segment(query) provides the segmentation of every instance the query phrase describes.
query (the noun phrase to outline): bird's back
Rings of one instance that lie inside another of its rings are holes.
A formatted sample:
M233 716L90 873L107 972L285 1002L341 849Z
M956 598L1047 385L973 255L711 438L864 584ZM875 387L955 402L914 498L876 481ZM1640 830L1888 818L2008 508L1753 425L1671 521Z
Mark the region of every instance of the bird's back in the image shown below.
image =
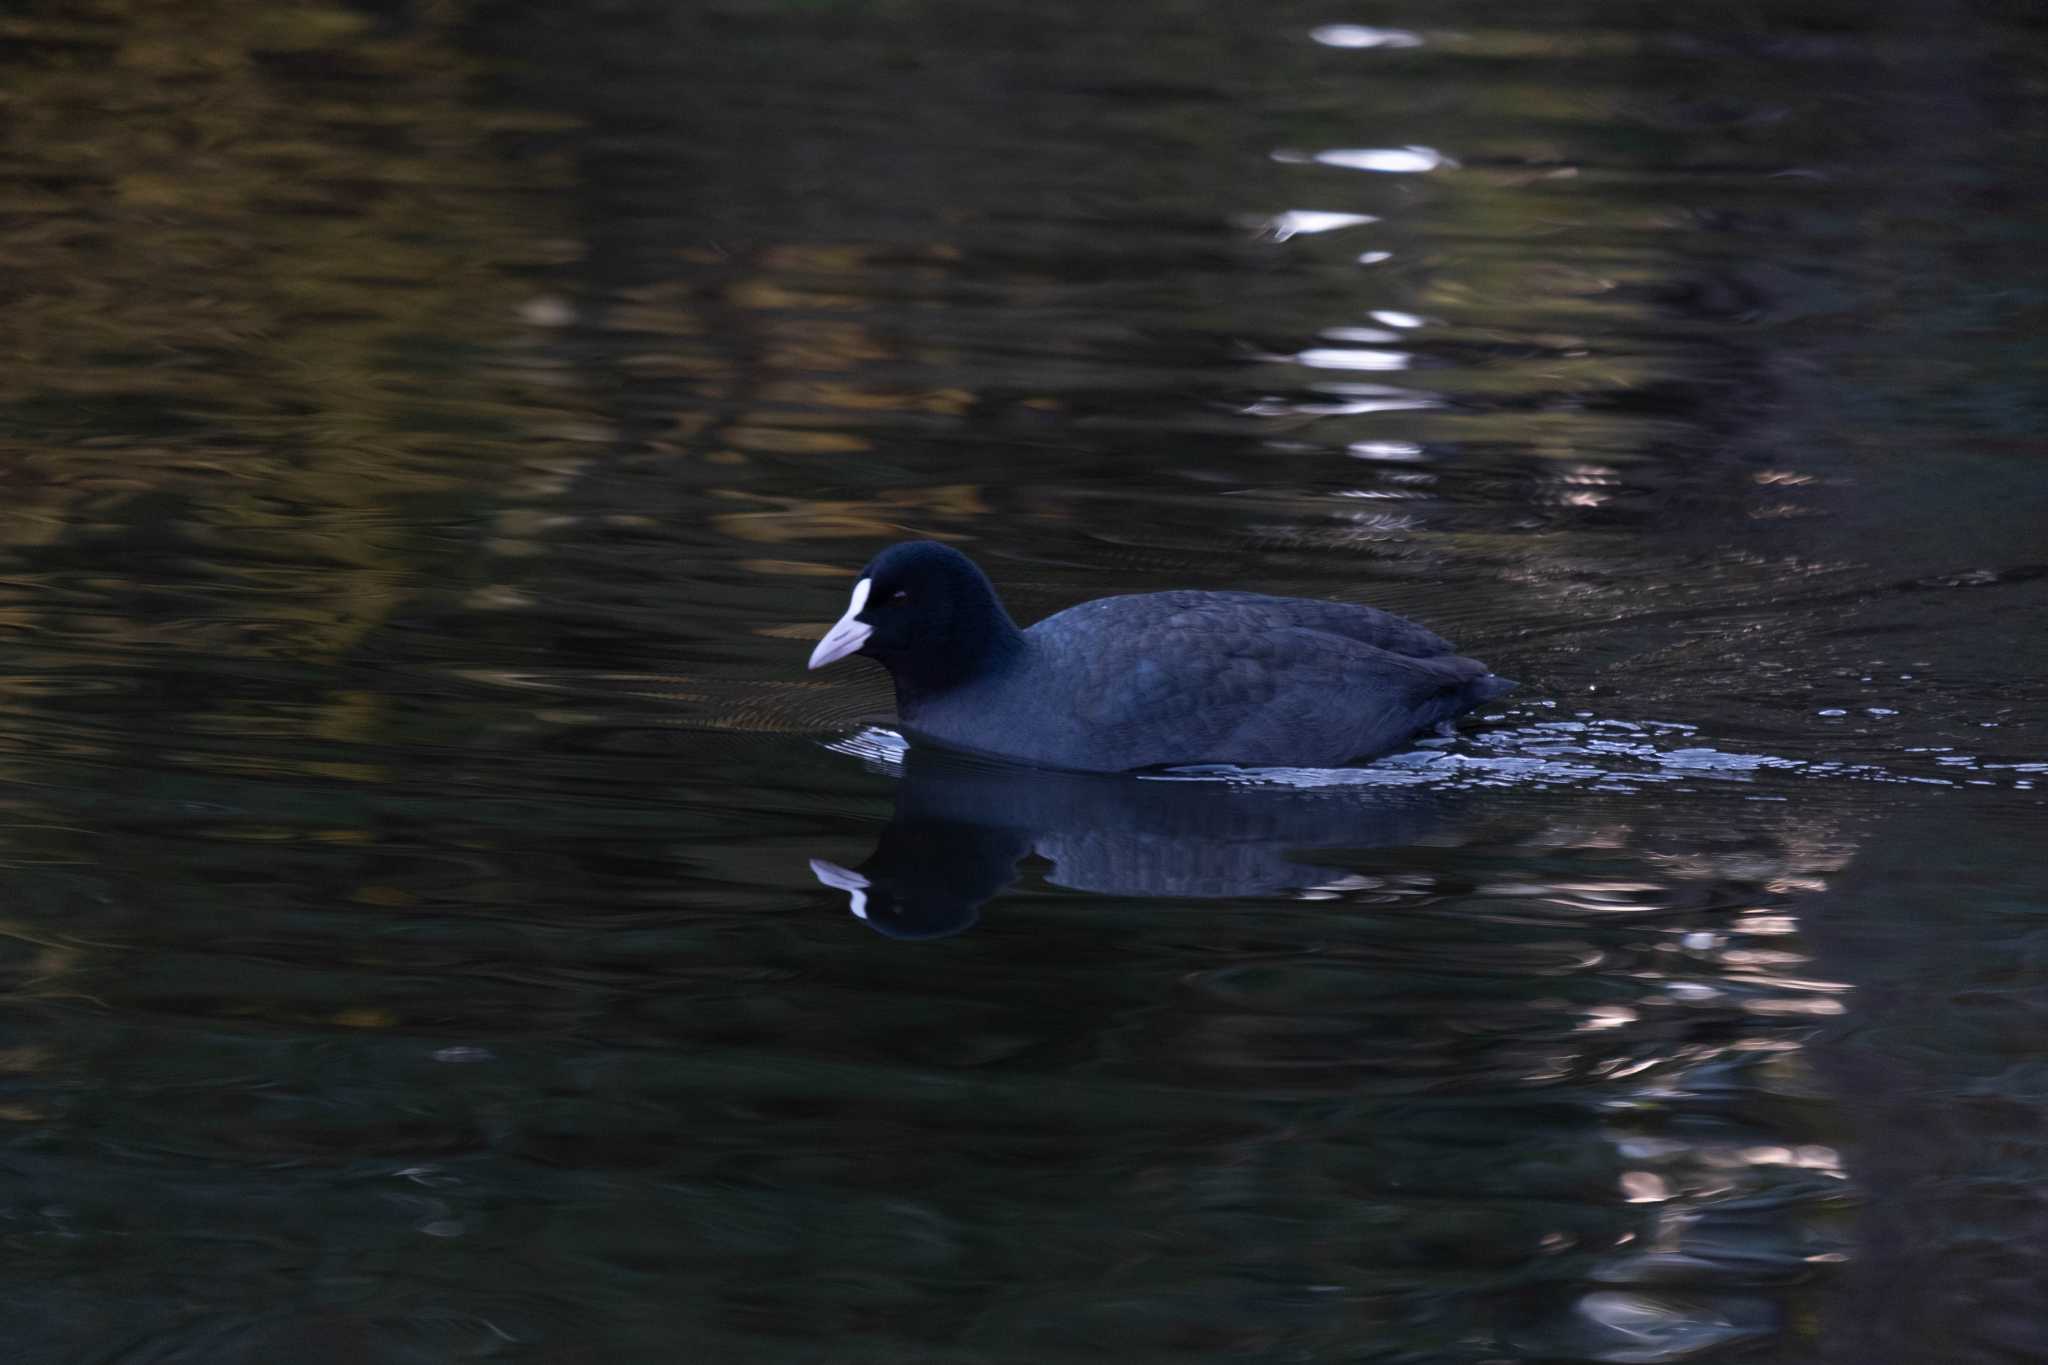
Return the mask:
M1371 608L1255 594L1182 591L1099 599L1059 613L1026 630L1027 651L1014 671L924 718L905 717L948 742L1067 767L1110 771L1196 762L1328 766L1384 752L1484 698L1485 666L1453 654L1448 642L1412 622Z
M1231 591L1175 590L1101 598L1061 611L1037 623L1026 633L1051 635L1069 632L1127 632L1181 619L1194 612L1200 621L1237 629L1306 629L1337 636L1401 655L1424 658L1455 653L1449 642L1411 620L1378 609L1354 604Z

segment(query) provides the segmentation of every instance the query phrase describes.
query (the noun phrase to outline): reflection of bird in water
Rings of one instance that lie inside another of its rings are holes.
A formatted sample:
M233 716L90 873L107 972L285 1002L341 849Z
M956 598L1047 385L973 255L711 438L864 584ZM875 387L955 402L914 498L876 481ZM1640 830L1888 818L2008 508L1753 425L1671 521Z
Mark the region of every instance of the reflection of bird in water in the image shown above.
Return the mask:
M1032 853L1053 863L1045 880L1077 890L1146 897L1203 898L1280 895L1338 882L1344 871L1295 859L1293 850L1373 847L1409 842L1439 820L1442 794L1410 787L1305 789L1239 785L1217 780L1084 774L1015 767L923 750L909 751L892 818L871 855L854 870L816 859L810 865L821 882L849 893L850 909L880 932L902 938L938 938L973 926L979 906L1016 880L1018 861Z

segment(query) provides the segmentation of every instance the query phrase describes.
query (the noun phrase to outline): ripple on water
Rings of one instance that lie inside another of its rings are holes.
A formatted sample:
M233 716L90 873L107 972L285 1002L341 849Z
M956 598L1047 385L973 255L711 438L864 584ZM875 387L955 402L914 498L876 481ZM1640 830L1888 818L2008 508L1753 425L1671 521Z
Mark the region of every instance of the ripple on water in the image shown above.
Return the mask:
M1694 743L1672 746L1663 740L1695 737L1698 727L1676 722L1607 720L1531 721L1514 726L1511 713L1495 713L1484 728L1451 740L1423 740L1416 747L1354 768L1306 768L1205 765L1138 774L1140 781L1217 783L1302 789L1408 787L1539 790L1580 787L1616 793L1702 781L1752 784L1771 775L1825 782L1954 786L1959 773L2011 774L1999 780L2019 790L2032 789L2031 776L2048 772L2048 763L1999 762L1923 749L1902 751L1931 757L1936 771L1915 771L1906 764L1858 764L1729 751ZM869 725L825 742L826 747L887 771L901 768L909 744L899 733Z
M558 5L184 6L49 4L7 19L3 251L14 277L0 409L0 756L6 763L0 1134L24 1197L0 1201L14 1357L117 1361L640 1359L1059 1362L1127 1359L1740 1360L1970 1351L2035 1360L2040 1118L2038 837L1977 843L1995 811L2038 823L2042 492L2034 305L2040 35L1981 6L1947 32L1875 6L1593 4L1531 21L1433 7L1428 29L1349 22L1320 0L1190 24L1191 5L873 6L616 0L588 23ZM922 787L872 668L808 678L802 659L866 554L907 534L971 539L1026 616L1111 590L1237 586L1387 604L1599 713L1515 699L1459 736L1355 769L1181 772L1092 784L1005 773ZM938 890L969 909L895 943L845 913ZM1849 1254L1864 1302L1818 1272Z

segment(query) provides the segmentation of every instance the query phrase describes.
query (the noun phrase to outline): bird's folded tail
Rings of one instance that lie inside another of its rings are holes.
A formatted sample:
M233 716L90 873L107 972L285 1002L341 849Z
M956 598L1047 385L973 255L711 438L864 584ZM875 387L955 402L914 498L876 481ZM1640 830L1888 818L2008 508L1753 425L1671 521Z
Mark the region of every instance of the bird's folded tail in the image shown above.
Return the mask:
M1476 706L1504 695L1520 687L1520 682L1487 672L1475 679L1466 688L1467 705Z

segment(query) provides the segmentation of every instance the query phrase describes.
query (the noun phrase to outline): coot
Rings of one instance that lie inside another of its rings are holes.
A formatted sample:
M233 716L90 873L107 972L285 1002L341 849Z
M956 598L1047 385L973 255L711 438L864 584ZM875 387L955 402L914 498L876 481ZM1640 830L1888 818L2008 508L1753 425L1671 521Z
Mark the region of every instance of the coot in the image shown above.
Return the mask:
M934 541L892 545L870 561L855 584L848 608L809 656L813 670L857 652L879 661L893 677L900 720L911 735L954 748L1055 768L1102 772L1185 765L1330 766L1377 756L1514 687L1418 624L1369 607L1240 592L1184 590L1094 599L1019 630L981 570L962 553Z

